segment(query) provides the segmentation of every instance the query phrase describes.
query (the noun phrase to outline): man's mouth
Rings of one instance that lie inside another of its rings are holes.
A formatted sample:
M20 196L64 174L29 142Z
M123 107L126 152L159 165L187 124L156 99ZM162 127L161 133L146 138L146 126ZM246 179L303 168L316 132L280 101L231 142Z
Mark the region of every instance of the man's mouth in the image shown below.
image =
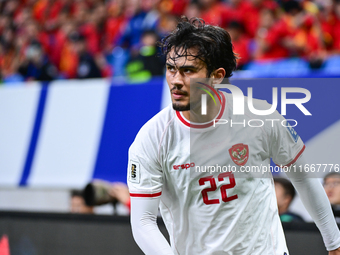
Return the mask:
M172 90L171 92L174 99L180 99L186 96L187 94L186 92L178 90Z

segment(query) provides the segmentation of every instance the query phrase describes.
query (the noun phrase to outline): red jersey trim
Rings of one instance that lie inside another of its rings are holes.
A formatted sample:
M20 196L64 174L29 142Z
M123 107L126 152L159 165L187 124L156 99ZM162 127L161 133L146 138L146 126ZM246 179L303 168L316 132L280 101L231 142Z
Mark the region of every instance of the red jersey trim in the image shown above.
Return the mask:
M190 123L185 119L183 117L178 110L177 112L176 110L176 114L180 121L185 125L192 128L207 128L213 125L214 122L212 121L208 123L200 125L198 124L194 124ZM216 119L220 119L222 116L224 112L225 108L225 97L223 93L220 93L220 94L222 98L221 110L219 115L218 115Z
M301 155L305 149L305 144L303 147L297 155L291 162L284 166L276 164L278 166L282 168L283 167L288 167L295 163Z
M156 197L161 195L162 193L163 192L159 192L157 193L151 194L135 193L130 193L130 197Z

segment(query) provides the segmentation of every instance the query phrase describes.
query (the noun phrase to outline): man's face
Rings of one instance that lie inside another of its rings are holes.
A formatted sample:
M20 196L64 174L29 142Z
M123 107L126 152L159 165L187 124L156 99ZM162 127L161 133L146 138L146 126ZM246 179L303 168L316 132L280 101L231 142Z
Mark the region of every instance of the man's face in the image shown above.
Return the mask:
M291 198L285 193L285 189L284 188L281 184L277 183L275 183L275 190L277 201L278 208L279 210L279 214L285 213L288 209L289 205L291 201Z
M326 193L331 204L336 205L340 205L340 177L334 177L330 176L325 180L324 185L323 184Z
M166 69L166 79L170 90L173 106L174 109L178 111L190 111L190 79L197 78L207 78L207 71L205 63L199 59L189 55L196 55L197 49L192 49L187 51L187 56L178 56L175 53L173 48L167 56ZM179 53L182 55L180 50Z
M82 197L78 196L75 196L71 198L71 213L80 213L84 214L93 213L93 207L89 206L86 205L84 199Z

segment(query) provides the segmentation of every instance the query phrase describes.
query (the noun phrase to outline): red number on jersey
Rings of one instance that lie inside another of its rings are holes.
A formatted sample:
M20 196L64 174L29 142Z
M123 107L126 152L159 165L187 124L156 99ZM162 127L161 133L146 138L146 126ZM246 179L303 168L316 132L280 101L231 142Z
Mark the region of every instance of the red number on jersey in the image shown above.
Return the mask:
M227 194L226 189L230 189L234 187L236 185L234 176L232 172L227 172L225 173L221 173L218 177L218 181L223 181L225 177L228 177L230 183L228 184L222 185L220 189L221 191L222 196L222 200L225 202L228 202L238 198L237 194L230 197L227 196Z
M225 190L235 187L236 184L234 176L232 172L224 172L226 173L221 173L218 177L218 181L223 181L227 176L229 179L229 184L222 185L220 188L221 193L222 197L222 201L227 202L231 201L238 198L237 194L230 197L227 196L227 191ZM215 179L211 176L206 176L208 177L202 177L199 181L200 186L204 185L206 183L205 182L209 181L211 186L210 188L206 188L201 191L203 199L203 202L208 205L211 204L216 204L220 203L219 199L212 199L210 200L207 193L211 191L215 191L217 188Z
M208 205L211 204L217 204L219 203L219 199L215 199L209 200L207 192L211 191L215 191L217 189L215 179L211 177L213 176L207 176L209 177L204 177L199 180L199 184L204 186L205 182L209 181L211 186L210 188L206 188L201 191L204 203Z

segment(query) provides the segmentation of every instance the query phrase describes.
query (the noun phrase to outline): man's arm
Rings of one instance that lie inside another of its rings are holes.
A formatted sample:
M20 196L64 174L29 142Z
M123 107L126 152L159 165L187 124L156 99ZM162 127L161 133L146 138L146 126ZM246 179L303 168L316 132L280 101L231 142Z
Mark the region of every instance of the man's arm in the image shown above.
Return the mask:
M299 166L302 165L303 166L307 165L302 155L295 164L299 170L295 172L293 171L288 171L287 175L298 192L301 199L305 207L313 219L315 223L319 229L321 233L326 247L329 252L329 255L340 255L340 232L334 218L328 198L319 180L307 172L303 171L300 172Z
M151 198L131 197L131 221L132 231L135 241L146 255L174 255L174 254L169 244L159 229L156 222L157 218L159 202L160 202L160 197Z

